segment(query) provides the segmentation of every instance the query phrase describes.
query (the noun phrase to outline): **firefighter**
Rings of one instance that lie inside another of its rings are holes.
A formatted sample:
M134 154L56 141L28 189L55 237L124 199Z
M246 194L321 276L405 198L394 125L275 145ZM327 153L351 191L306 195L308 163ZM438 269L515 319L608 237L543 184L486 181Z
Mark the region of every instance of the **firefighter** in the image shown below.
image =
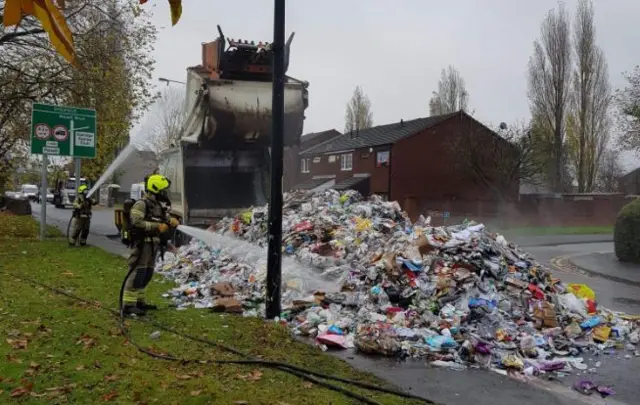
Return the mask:
M80 246L85 246L89 232L92 213L92 206L97 204L96 201L87 197L88 189L87 185L80 185L77 191L77 195L73 205L73 216L71 222L69 236L69 245L74 248L79 241Z
M175 228L180 224L177 219L170 217L163 204L170 204L167 193L171 181L159 174L154 174L147 177L145 183L145 196L135 202L130 211L130 217L134 246L131 251L128 262L131 273L125 282L125 288L123 298L123 314L141 316L145 314L147 310L152 310L158 307L145 302L144 291L151 280L154 272L155 260L161 248L161 236L165 236L170 227Z

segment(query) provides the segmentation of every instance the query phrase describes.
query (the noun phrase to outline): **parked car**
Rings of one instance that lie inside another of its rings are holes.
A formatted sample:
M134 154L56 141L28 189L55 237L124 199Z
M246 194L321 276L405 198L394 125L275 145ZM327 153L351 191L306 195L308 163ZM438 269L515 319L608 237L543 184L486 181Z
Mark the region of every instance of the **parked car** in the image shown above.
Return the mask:
M53 191L51 188L47 189L46 201L50 203L53 203L54 196ZM39 190L37 200L40 204L42 203L41 194Z
M26 198L24 194L22 192L18 191L5 191L5 196L10 198L17 199L24 199Z
M23 184L20 191L25 197L33 201L37 201L38 199L38 187L35 185L27 184Z

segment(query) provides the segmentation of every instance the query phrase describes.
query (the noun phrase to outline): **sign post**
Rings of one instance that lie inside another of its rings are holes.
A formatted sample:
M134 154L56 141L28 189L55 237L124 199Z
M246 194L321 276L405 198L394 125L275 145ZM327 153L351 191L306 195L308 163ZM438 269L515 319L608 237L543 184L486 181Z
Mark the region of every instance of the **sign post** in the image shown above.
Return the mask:
M40 240L44 241L46 237L46 211L47 203L46 199L48 186L47 183L47 177L48 169L47 171L48 162L47 155L43 153L42 159L41 182L40 199L41 203L40 218Z
M80 184L81 157L91 159L96 157L96 110L90 109L33 103L31 121L31 146L30 151L32 155L43 155L42 164L40 234L41 241L45 239L46 219L47 171L48 156L59 156L75 158L76 191Z
M96 157L96 112L92 109L88 109L33 103L32 114L31 154L46 154L50 156L60 156L91 159Z

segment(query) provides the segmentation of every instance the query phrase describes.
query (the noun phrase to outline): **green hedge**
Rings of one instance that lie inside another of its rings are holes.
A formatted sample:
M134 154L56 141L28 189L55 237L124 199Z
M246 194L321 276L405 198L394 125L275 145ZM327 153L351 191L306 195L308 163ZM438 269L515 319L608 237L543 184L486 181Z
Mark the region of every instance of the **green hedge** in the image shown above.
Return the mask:
M30 216L16 215L5 212L0 212L0 229L2 229L0 238L14 238L35 239L39 237L40 231L40 226L38 222ZM55 227L48 224L46 232L46 237L59 237L64 235Z
M618 259L623 262L640 263L640 199L636 199L622 208L617 216L614 232L614 241L615 253Z

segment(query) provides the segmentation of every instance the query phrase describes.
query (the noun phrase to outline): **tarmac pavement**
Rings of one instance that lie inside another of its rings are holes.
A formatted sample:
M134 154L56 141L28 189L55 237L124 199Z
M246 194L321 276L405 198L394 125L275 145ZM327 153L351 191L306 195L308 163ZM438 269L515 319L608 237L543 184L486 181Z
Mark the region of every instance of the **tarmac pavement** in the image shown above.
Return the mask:
M485 370L469 370L461 372L431 367L420 361L398 362L392 359L358 355L351 352L331 352L356 367L371 372L402 389L446 405L510 405L524 402L530 405L566 405L573 404L596 405L631 405L637 403L637 377L640 373L640 360L624 358L625 351L611 356L585 356L585 361L592 364L599 360L602 364L595 373L587 377L593 381L613 385L619 394L606 400L596 396L583 396L570 389L573 381L587 376L570 375L559 381L549 381L537 378L524 382ZM559 263L558 258L595 252L605 252L613 247L610 242L603 241L603 235L592 235L590 239L582 235L569 235L552 240L548 237L528 237L513 241L523 246L529 245L526 250L535 255L541 263L551 266ZM596 291L598 303L612 309L633 313L640 313L640 287L600 278L593 278L570 269L557 267L553 273L567 283L586 283ZM117 232L113 223L113 210L94 211L89 243L115 254L126 255L127 249L118 242L107 238ZM64 233L71 214L71 210L61 210L49 205L47 209L47 223L61 227ZM33 204L33 215L38 219L40 208L38 204ZM565 244L548 245L554 241L561 241Z

